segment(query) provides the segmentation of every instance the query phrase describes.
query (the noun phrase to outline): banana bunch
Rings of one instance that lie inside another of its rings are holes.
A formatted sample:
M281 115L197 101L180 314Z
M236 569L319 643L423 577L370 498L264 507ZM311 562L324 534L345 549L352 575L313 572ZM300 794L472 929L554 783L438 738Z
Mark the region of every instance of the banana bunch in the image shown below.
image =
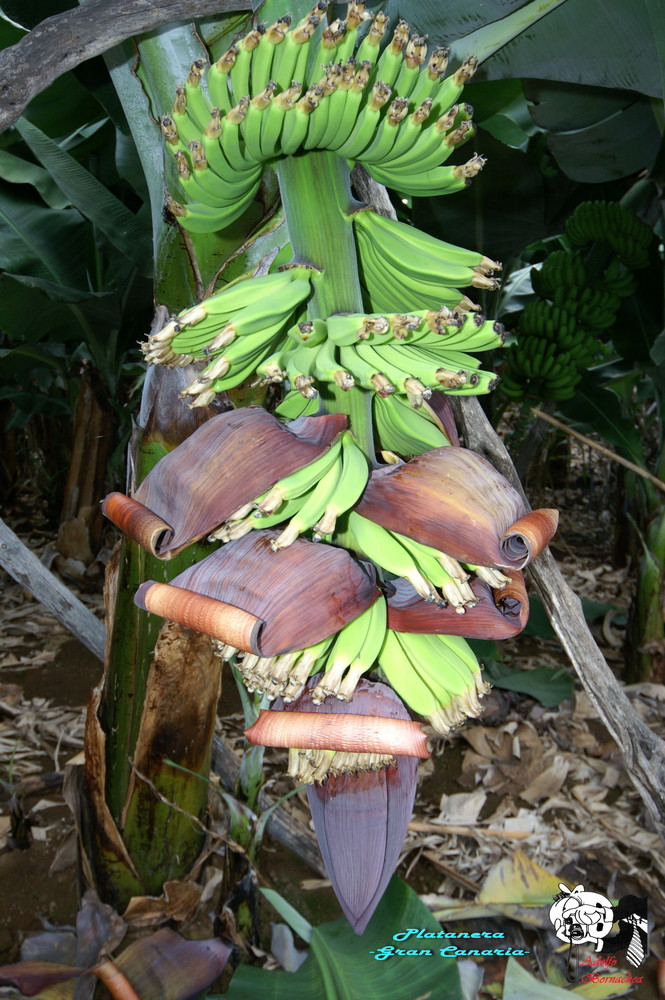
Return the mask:
M184 391L185 395L194 396L191 406L205 406L220 392L238 385L255 372L257 365L273 350L295 313L310 294L310 269L295 267L260 277L244 277L172 318L162 329L150 335L141 347L147 363L183 367L204 358L208 363Z
M441 195L465 188L486 162L479 155L454 166L443 165L453 152L475 135L471 105L458 102L464 86L477 69L478 61L471 55L453 73L447 74L448 49L437 48L428 56L426 39L410 32L406 22L400 20L390 40L382 47L388 16L377 12L361 41L358 28L371 17L362 2L350 1L345 18L324 24L327 2L322 0L294 26L290 14L248 32L210 66L202 59L195 60L183 85L177 88L173 108L158 121L168 150L172 154L180 200L170 197L166 205L183 227L191 232L209 232L224 228L241 215L255 197L266 163L301 150L328 149L348 160L361 161L376 180L411 195Z
M477 716L483 710L479 700L490 688L482 677L480 664L468 643L461 636L399 632L387 627L387 611L385 598L380 596L368 609L333 635L305 649L273 657L263 657L238 651L217 641L212 643L222 659L233 660L249 692L261 692L271 700L280 696L287 704L297 699L313 675L312 701L318 704L331 697L350 702L363 675L377 666L403 701L414 711L426 717L435 730L443 736L462 724L466 718Z
M593 256L586 260L581 250L557 250L549 254L541 266L532 268L531 279L536 298L528 302L520 317L517 342L507 353L507 364L502 373L502 391L508 398L519 399L530 391L544 399L555 401L570 398L582 371L608 351L602 332L612 330L622 299L634 293L635 281L630 269L647 265L652 231L620 203L586 202L578 206L566 222L566 234L573 245L585 246L592 242L609 245L614 252L601 274L592 266Z
M282 530L272 541L271 546L274 551L287 547L305 532L312 531L315 539L331 536L335 530L337 518L355 504L364 490L369 476L369 466L366 458L350 431L346 431L330 447L313 461L280 480L268 491L236 511L211 535L211 539L218 539L226 542L242 537L250 531L285 524Z
M461 312L442 307L439 311L427 310L406 314L336 314L323 321L303 321L290 328L280 346L257 366L257 374L264 383L284 381L308 399L316 398L316 384L331 383L346 391L358 387L386 397L395 393L404 395L412 406L419 408L431 395L432 388L442 388L449 394L464 395L488 392L498 382L493 373L482 370L474 356L457 349L480 351L493 349L504 342L505 330L502 326L474 312Z
M520 318L517 343L509 349L507 367L502 373L502 391L510 398L521 398L528 389L544 399L559 400L569 398L581 376L579 371L590 364L599 351L599 344L592 332L581 327L573 311L540 299L529 301Z
M602 273L597 279L596 286L599 290L616 296L620 299L627 298L635 293L637 285L633 272L619 260L618 256L613 256Z
M590 331L583 328L579 323L577 301L572 300L561 306L550 302L536 299L527 303L520 319L520 332L526 339L537 338L557 346L556 355L569 357L577 366L582 367L591 363L598 350L598 343L595 337ZM544 371L533 375L544 375L548 373Z
M479 308L461 295L459 289L470 286L491 291L499 288L499 282L493 275L502 265L477 251L467 250L438 239L406 224L386 218L373 211L358 211L353 219L362 282L373 311L400 311L406 302L413 309L439 309L443 306L466 310Z
M435 730L444 735L463 723L466 718L478 716L483 709L478 699L489 690L489 686L482 678L480 665L466 640L460 637L436 634L404 633L387 628L379 657L379 664L382 672L393 688L413 710L426 717Z
M373 399L373 418L376 438L385 458L392 454L408 458L451 443L443 427L426 401L416 409L398 395L381 396L378 392Z
M531 268L530 276L533 291L543 299L552 298L562 289L574 298L589 285L590 277L584 262L583 254L579 251L555 250L549 254L540 266Z
M287 703L296 699L302 692L310 676L321 675L312 693L314 704L320 704L326 697L335 697L341 701L350 701L360 679L375 663L383 644L386 632L387 611L385 598L381 595L368 609L333 635L306 649L270 658L262 658L246 653L236 663L249 692L258 691L272 699L279 696ZM235 651L226 647L219 651L224 658L229 658Z
M356 551L369 558L386 572L409 581L417 594L429 603L434 603L441 608L452 606L459 615L465 614L467 609L475 607L478 600L469 583L470 575L463 565L451 556L402 534L385 528L376 522L364 517L355 511L351 511L346 518L347 530Z
M603 243L609 246L625 266L631 269L638 269L647 265L649 258L648 250L653 236L653 230L638 218L627 208L618 202L582 202L567 219L564 232L574 246L585 246L592 242Z

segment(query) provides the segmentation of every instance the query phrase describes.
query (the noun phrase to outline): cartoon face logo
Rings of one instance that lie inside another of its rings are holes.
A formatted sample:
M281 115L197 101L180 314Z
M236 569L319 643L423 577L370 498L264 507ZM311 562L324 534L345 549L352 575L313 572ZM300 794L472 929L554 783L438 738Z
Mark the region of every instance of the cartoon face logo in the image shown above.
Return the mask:
M602 951L603 940L611 931L614 919L612 904L606 896L593 891L586 891L582 884L577 885L571 890L564 883L559 883L560 894L556 898L549 911L550 920L559 939L570 944L593 944L596 952Z

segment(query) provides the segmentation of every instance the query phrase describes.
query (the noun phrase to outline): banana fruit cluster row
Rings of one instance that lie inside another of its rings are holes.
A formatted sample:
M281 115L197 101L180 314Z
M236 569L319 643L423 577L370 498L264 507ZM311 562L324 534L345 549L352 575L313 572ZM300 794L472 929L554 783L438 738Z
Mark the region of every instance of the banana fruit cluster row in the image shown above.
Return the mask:
M426 39L412 33L404 20L398 23L389 41L384 39L389 18L380 11L371 19L362 2L351 1L344 19L323 25L327 2L319 3L294 27L289 14L249 32L210 66L202 59L195 60L184 84L177 88L173 109L159 119L167 150L172 154L181 195L168 201L169 209L190 232L214 232L230 224L248 207L257 192L266 163L304 150L329 149L344 159L363 163L374 179L408 195L441 195L464 189L483 167L485 160L477 154L457 166L444 165L454 151L475 136L471 105L459 102L464 86L478 67L476 57L468 57L456 71L447 74L448 50L439 46L428 56ZM359 28L370 18L371 24L362 37Z
M376 304L379 277L391 292L377 301L391 306L408 297L416 306L412 312L371 312L359 314L337 314L324 319L303 319L312 282L322 277L311 267L294 265L268 275L240 280L171 319L165 327L152 335L142 347L147 363L177 367L205 358L207 364L185 391L194 406L207 405L217 393L236 386L255 375L264 383L284 383L307 399L316 399L319 385L329 383L348 391L357 386L386 398L396 393L418 409L437 387L456 395L488 393L498 382L493 372L483 370L471 352L491 350L505 342L504 326L485 319L457 286L481 285L496 281L486 276L500 266L479 253L458 248L366 209L354 215L361 265L371 306ZM398 262L399 246L407 263Z

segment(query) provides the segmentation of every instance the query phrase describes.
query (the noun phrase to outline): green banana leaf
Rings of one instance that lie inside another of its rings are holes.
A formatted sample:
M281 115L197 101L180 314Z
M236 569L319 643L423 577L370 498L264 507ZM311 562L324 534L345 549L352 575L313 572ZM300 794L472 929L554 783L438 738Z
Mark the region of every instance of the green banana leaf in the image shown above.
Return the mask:
M480 68L479 79L496 79L526 77L632 90L652 96L662 96L663 90L659 53L665 52L665 20L658 0L628 4L623 0L568 0L512 40L505 30L510 18L518 18L530 8L537 14L540 4L521 0L490 0L475 4L462 0L449 0L444 4L431 0L389 0L387 5L371 4L372 10L382 6L392 18L403 17L420 33L429 35L430 41L453 43L453 51L457 56L468 53L471 33L483 31L474 41L502 47ZM278 0L271 0L276 9Z
M572 696L574 688L573 679L564 668L554 668L541 665L529 670L513 669L502 663L496 661L486 665L486 677L493 686L522 693L528 695L547 707L554 707Z
M406 942L394 941L393 935L411 927L437 933L442 929L415 892L394 876L363 936L356 936L345 919L314 928L311 935L309 957L296 973L273 972L242 966L235 973L229 989L223 996L227 1000L288 1000L350 1000L404 1000L408 997L444 997L448 1000L463 1000L456 960L439 954L439 949L451 943L445 939L419 939L412 937ZM389 946L403 950L432 951L431 955L391 955L387 959L377 960L378 950ZM223 1000L211 995L208 1000Z
M35 188L48 207L58 209L69 207L72 203L69 199L58 187L47 171L36 164L31 163L9 152L2 150L0 154L0 178L8 182L16 184L30 184Z
M655 31L661 40L665 32L665 19L653 26L644 3L627 4L624 0L569 0L546 17L534 29L505 45L481 70L481 78L529 77L604 87L632 90L651 96L663 97L663 85Z
M654 164L661 142L661 128L658 121L659 103L651 98L638 95L633 91L599 88L537 79L525 81L525 91L534 123L549 133L548 146L561 170L572 179L587 183L604 183L617 177L625 177Z
M586 128L567 132L552 132L548 140L548 146L561 170L571 179L585 183L604 183L629 176L652 167L658 154L662 138L651 101L641 98L629 106L619 110L607 118Z
M196 19L198 33L210 51L211 59L216 60L226 51L238 35L243 34L251 28L252 13L250 9L242 11Z
M0 186L0 268L9 273L42 280L60 288L60 298L77 298L79 293L87 288L83 243L85 225L78 212L73 209L56 210L39 205L6 183Z
M23 118L16 123L17 129L30 148L74 206L102 232L113 246L135 263L141 273L151 274L150 244L145 225L95 177L33 124Z

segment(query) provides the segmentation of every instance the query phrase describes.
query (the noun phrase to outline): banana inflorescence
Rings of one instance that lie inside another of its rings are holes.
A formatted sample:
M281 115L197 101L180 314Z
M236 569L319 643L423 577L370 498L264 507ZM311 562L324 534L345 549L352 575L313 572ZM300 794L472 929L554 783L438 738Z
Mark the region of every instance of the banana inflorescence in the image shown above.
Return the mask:
M166 146L174 158L180 195L169 200L168 206L183 227L193 232L215 231L228 225L246 209L256 194L265 164L302 150L329 149L345 159L362 162L375 179L408 195L442 195L463 189L485 164L477 155L455 166L443 165L455 150L473 137L472 107L459 101L464 85L477 69L477 59L471 55L454 72L448 73L448 50L439 46L428 57L427 39L411 33L405 21L399 21L390 39L384 38L389 19L380 11L372 20L363 3L351 1L344 19L325 25L326 2L319 3L294 26L289 14L268 25L252 29L209 66L204 59L196 59L183 86L178 87L172 109L159 119ZM371 19L369 28L361 39L360 25Z
M558 401L572 397L583 370L608 353L608 341L623 299L633 294L635 287L633 271L648 264L652 230L628 209L617 202L584 202L577 207L566 222L564 231L571 247L552 251L540 266L532 268L531 279L535 297L528 301L519 319L517 343L508 350L506 367L502 374L502 392L511 399L522 399L528 392L544 400Z
M329 699L350 700L362 675L377 668L413 710L426 716L441 734L481 711L478 699L487 689L477 660L463 635L478 636L478 609L489 593L500 595L512 578L475 548L468 563L358 513L374 467L374 449L390 467L433 450L459 446L447 396L488 393L498 382L493 372L483 369L476 355L504 345L505 327L485 317L464 290L495 290L500 264L480 252L457 247L351 200L340 212L340 221L355 250L362 311L319 312L317 290L327 285L326 265L300 255L266 273L250 272L172 318L142 346L147 363L199 369L183 394L195 408L245 381L286 390L274 414L281 420L315 417L335 400L351 400L370 422L374 448L362 444L353 420L315 459L286 475L276 469L272 486L227 516L209 537L229 550L249 534L279 560L309 540L347 549L380 582L376 599L361 612L331 621L329 634L311 646L263 657L215 638L218 653L235 663L248 689L290 703L308 687L315 705ZM230 224L254 198L267 162L322 149L344 161L360 161L374 178L406 194L439 195L464 188L485 163L476 155L453 167L445 163L456 148L473 137L472 108L459 99L478 62L472 56L449 74L447 49L437 48L428 57L426 41L400 21L388 39L385 14L370 16L353 0L344 20L326 24L322 2L295 26L288 15L246 34L210 66L197 59L161 126L181 192L167 204L186 230L208 233ZM391 595L407 588L439 614L455 619L454 635L399 631L389 625ZM587 317L608 306L580 293L576 315ZM562 308L553 290L547 321L560 326ZM521 603L508 596L505 614L521 614ZM584 267L576 257L571 266L578 278Z

